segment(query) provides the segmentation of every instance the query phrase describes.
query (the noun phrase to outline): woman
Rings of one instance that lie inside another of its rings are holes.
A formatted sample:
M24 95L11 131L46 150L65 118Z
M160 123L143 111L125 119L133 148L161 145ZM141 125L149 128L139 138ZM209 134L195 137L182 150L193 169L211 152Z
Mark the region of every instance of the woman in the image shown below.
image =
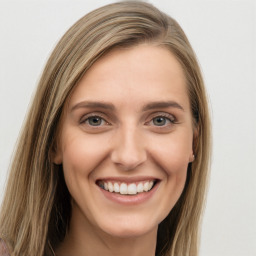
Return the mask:
M102 255L170 255L174 256L198 255L199 229L201 216L206 190L210 150L210 129L206 95L199 67L192 49L184 33L176 21L149 4L138 1L125 1L100 8L88 14L71 27L57 45L47 63L21 135L13 161L0 216L0 231L2 255L8 254L7 247L11 255Z

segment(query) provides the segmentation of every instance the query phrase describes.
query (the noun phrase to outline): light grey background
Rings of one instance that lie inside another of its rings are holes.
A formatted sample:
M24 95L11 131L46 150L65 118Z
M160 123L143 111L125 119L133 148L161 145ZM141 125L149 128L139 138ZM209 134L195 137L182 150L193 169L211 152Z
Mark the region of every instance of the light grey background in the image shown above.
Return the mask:
M203 72L209 95L213 122L213 134L214 140L212 170L208 199L204 218L201 249L201 256L256 256L256 193L255 189L256 179L256 91L255 78L256 42L255 38L256 20L256 6L254 0L249 1L243 0L201 0L173 1L169 0L149 1L172 16L181 24L192 44L198 56ZM45 0L23 1L0 0L0 201L1 201L10 158L31 97L48 56L57 42L66 30L79 18L89 11L112 1Z

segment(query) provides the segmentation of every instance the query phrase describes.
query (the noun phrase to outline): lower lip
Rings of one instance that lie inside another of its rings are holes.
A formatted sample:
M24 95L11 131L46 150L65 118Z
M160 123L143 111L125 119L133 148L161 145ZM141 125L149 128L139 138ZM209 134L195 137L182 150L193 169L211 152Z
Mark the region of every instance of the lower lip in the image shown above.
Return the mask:
M146 192L139 193L135 195L124 195L117 193L107 191L99 187L100 190L106 198L116 203L122 204L125 205L135 205L143 203L149 200L155 193L158 187L160 182L157 182L153 188L150 191Z

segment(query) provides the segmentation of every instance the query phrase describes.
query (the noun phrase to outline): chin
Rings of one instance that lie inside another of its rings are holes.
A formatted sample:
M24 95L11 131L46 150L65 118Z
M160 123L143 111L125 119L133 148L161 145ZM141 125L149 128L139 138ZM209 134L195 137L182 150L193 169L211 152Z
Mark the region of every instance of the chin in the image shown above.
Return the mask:
M152 232L157 231L158 226L157 224L153 225L154 224L145 223L142 221L138 222L133 219L132 221L126 220L121 221L119 222L115 221L104 225L102 225L101 229L106 233L110 235L110 236L122 238L133 238L140 237Z
M107 232L110 236L119 238L123 239L128 238L135 238L144 236L149 233L150 233L154 230L157 230L157 228L152 230L147 230L143 229L143 230L135 228L134 229L130 228L129 229L123 228L125 229L113 230L108 230Z

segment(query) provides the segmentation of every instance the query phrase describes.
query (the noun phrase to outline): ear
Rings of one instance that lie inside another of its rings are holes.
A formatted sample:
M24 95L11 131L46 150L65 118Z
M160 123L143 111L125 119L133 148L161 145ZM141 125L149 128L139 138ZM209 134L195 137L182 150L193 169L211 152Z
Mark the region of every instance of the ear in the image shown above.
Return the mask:
M198 124L195 128L194 126L193 137L192 148L189 159L189 162L193 162L195 159L195 152L197 152L198 142L199 131L199 127Z
M52 147L51 152L51 156L52 162L57 165L63 164L62 163L62 153L60 149L56 145Z
M193 152L194 151L192 151L189 158L189 162L191 163L195 160L195 156Z
M57 166L58 165L62 164L62 156L58 154L56 154L53 158L53 164L54 162Z

